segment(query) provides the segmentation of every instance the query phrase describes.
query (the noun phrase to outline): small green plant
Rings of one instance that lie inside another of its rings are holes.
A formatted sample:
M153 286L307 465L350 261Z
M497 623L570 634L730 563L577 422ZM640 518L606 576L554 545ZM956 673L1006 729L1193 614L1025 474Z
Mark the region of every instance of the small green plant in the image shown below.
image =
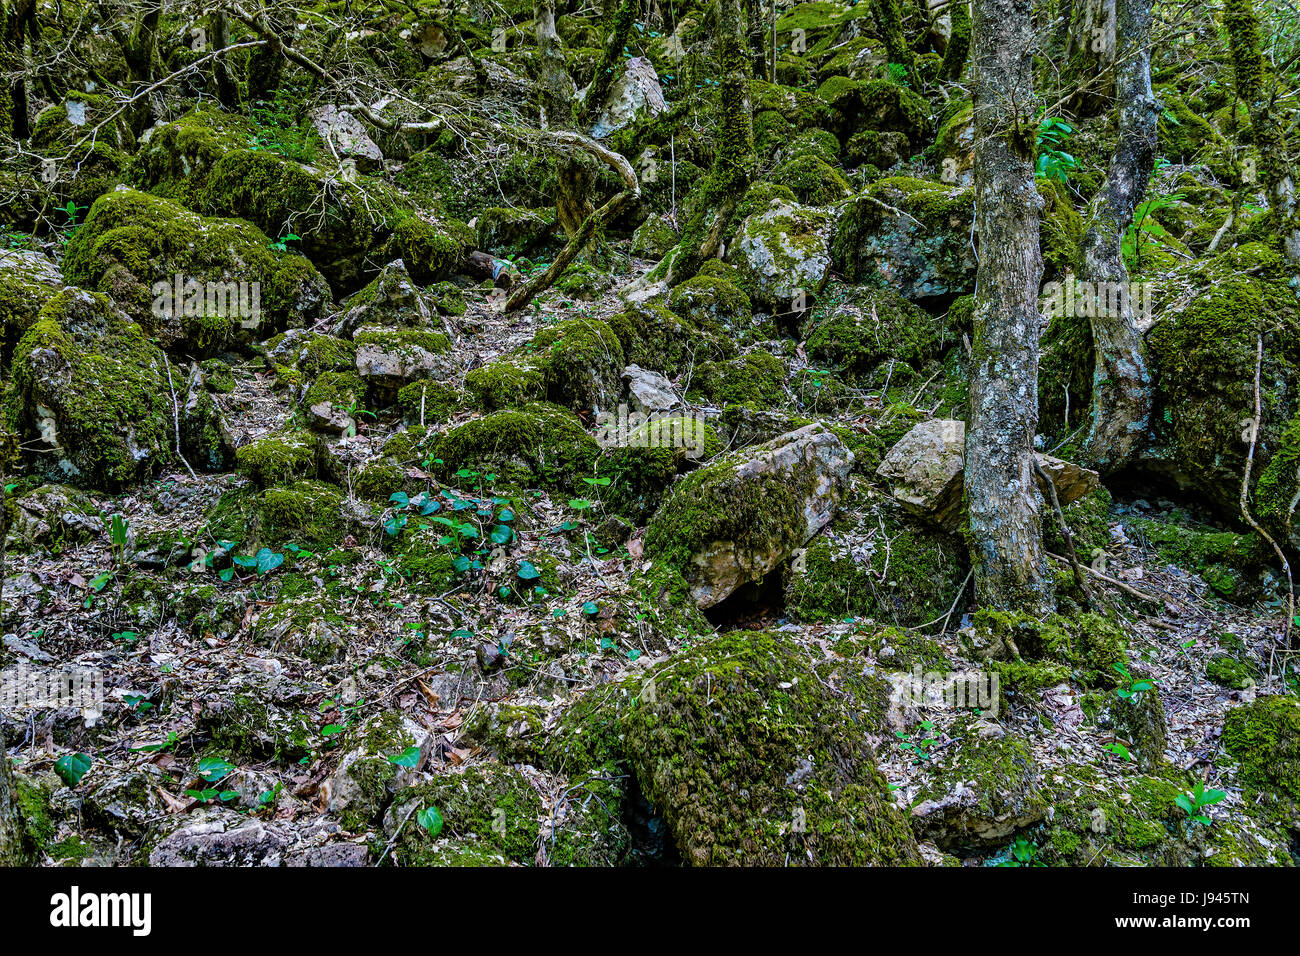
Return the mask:
M1227 795L1225 791L1213 789L1207 790L1202 782L1198 781L1192 791L1180 795L1175 799L1175 803L1188 814L1191 821L1206 826L1212 826L1212 820L1206 813L1202 812L1204 808L1208 807L1225 799Z
M437 838L444 826L444 819L436 806L431 806L417 812L416 819L418 824L424 829L431 839Z
M1071 174L1078 168L1077 160L1064 148L1075 130L1071 125L1057 117L1046 117L1041 121L1037 136L1038 158L1036 168L1036 175L1064 185L1068 184Z
M75 753L62 756L55 761L54 770L67 786L75 787L89 770L93 761L90 755L83 753Z
M913 755L913 763L920 763L930 761L933 755L933 747L939 740L931 734L935 725L930 721L923 721L918 724L917 730L910 736L901 730L894 733L899 739L898 745L900 749Z
M1126 230L1122 242L1121 252L1126 262L1133 269L1141 268L1141 251L1144 238L1159 245L1166 239L1170 238L1170 234L1152 215L1160 210L1169 207L1184 199L1182 192L1174 194L1155 196L1139 204L1135 210L1133 220Z
M1014 867L1047 866L1038 859L1038 848L1034 843L1023 837L1018 837L1011 846L1008 859L997 865L1003 867Z
M1120 699L1137 701L1143 693L1153 690L1155 686L1154 681L1147 679L1136 679L1132 676L1124 662L1118 662L1112 665L1128 685L1117 688L1116 693Z
M1127 747L1122 743L1117 741L1103 745L1102 749L1106 750L1116 756L1128 762L1133 762L1135 759Z
M128 552L130 540L130 521L121 514L115 514L110 519L109 528L110 540L113 552L115 565L120 568L125 566L129 556Z

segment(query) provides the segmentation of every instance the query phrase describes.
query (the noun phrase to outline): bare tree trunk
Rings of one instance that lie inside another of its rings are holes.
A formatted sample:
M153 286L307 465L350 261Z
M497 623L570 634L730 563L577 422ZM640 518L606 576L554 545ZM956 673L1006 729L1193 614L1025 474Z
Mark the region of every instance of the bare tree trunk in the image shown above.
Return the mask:
M1285 253L1295 269L1300 269L1300 219L1294 182L1288 165L1285 138L1272 107L1272 99L1265 87L1266 66L1260 50L1258 23L1250 0L1225 0L1224 23L1228 33L1238 97L1246 104L1250 117L1254 143L1259 159L1259 175L1268 196L1271 229L1282 237Z
M214 70L216 81L217 97L222 107L228 110L237 110L239 106L239 90L231 66L225 57L218 57L214 62ZM230 45L228 19L227 13L223 10L215 10L212 14L213 36L213 48L219 50Z
M1038 237L1042 200L1035 187L1033 163L1035 144L1032 62L1034 38L1032 0L974 0L972 48L974 79L976 226L980 242L975 303L969 427L966 434L965 490L970 520L972 559L977 600L986 606L1043 612L1051 606L1043 571L1040 498L1035 484L1033 439L1037 423L1038 289L1043 269Z
M1151 88L1149 43L1153 0L1118 0L1118 39L1116 76L1118 120L1118 136L1107 179L1090 205L1087 231L1083 244L1083 280L1095 283L1100 297L1089 311L1095 352L1089 435L1084 440L1085 459L1107 474L1121 468L1139 450L1147 428L1151 406L1150 380L1143 356L1142 335L1129 285L1129 274L1121 253L1123 236L1145 194L1154 163L1159 104Z

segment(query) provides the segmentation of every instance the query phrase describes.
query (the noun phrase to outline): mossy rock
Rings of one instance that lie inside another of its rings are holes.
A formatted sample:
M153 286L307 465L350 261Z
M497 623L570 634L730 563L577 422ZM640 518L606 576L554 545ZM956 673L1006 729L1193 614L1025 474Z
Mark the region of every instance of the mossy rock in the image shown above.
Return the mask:
M724 277L703 274L684 281L673 288L668 299L668 308L684 320L700 328L714 332L744 327L753 316L753 308L748 296L733 282Z
M956 745L939 751L913 800L909 820L919 839L930 839L943 849L969 851L974 848L994 846L1008 840L1016 831L1044 820L1050 807L1042 785L1043 769L1039 767L1027 740L994 727L983 726L965 714L948 730Z
M14 344L35 322L43 306L64 288L63 276L53 262L41 253L18 249L0 249L0 319L4 320L0 332L4 347L3 358L7 359Z
M571 318L542 328L534 337L530 345L536 356L536 366L542 374L545 384L545 397L553 403L576 410L609 410L616 406L622 390L621 374L626 364L621 341L609 325L597 318Z
M829 205L849 195L852 191L841 173L820 156L805 153L779 164L770 175L775 181L788 185L800 203L816 206Z
M831 249L835 267L847 280L887 286L909 300L969 292L973 289L976 261L970 242L974 205L973 188L964 188L902 176L882 179L866 187L863 197L849 202L836 226ZM883 208L881 204L906 212L906 219Z
M786 609L794 619L807 622L864 618L911 627L941 618L951 606L966 575L967 559L959 538L916 525L890 509L873 509L859 516L841 512L829 532L817 535L795 559L786 577Z
M316 438L311 432L300 429L287 428L240 447L235 454L239 471L261 487L315 477L317 473L317 449Z
M1300 401L1295 369L1300 357L1300 302L1289 284L1290 271L1279 254L1253 242L1181 268L1157 281L1154 311L1160 318L1147 335L1147 353L1153 381L1154 403L1151 420L1156 442L1145 463L1205 497L1226 516L1238 514L1241 482L1250 443L1242 437L1255 409L1254 380L1261 315L1269 318L1263 329L1264 356L1260 375L1262 422L1256 445L1256 511L1281 526L1297 485L1293 465L1289 476L1284 465L1269 473L1272 454L1287 455L1284 432Z
M630 426L624 442L615 437L596 435L606 451L597 465L598 476L611 479L603 498L606 508L613 513L623 515L639 526L643 525L659 506L666 490L678 476L721 453L724 447L716 432L708 423L680 416L670 416Z
M661 813L685 862L692 865L893 865L918 863L918 850L902 816L894 806L862 732L845 705L818 680L803 652L780 633L741 631L707 640L675 656L670 666L656 669L591 700L584 699L567 712L552 752L560 762L620 761L631 767L647 800Z
M661 305L648 304L613 315L606 322L622 343L625 361L656 372L675 374L689 364L730 357L735 354L735 344L723 337L703 333L692 323Z
M720 406L743 403L759 407L770 407L780 405L786 397L787 369L781 360L767 352L755 351L725 362L709 364L699 370L692 389Z
M10 426L30 448L38 465L77 483L115 492L175 459L173 413L164 354L105 295L69 290L52 297L15 348L12 364L13 384L6 412Z
M979 658L1019 657L1031 661L1063 664L1070 668L1076 680L1081 684L1109 689L1118 686L1120 679L1113 665L1125 662L1126 639L1120 625L1096 613L1083 613L1071 616L1054 614L1042 620L1022 611L998 611L985 607L975 614L971 633L967 639L973 654Z
M819 298L806 323L803 331L809 356L814 361L841 371L850 378L862 376L889 360L907 363L918 371L954 340L954 333L943 317L932 315L890 290L865 287L848 287L835 283Z
M599 446L573 414L557 406L544 403L532 403L517 409L499 411L460 424L431 439L428 444L429 458L442 459L441 471L446 477L462 467L496 474L500 482L571 493L580 483L580 476L589 475L600 452Z
M332 298L325 280L306 258L273 249L264 232L243 221L204 218L164 199L121 188L98 199L68 245L65 271L69 280L87 288L109 294L124 311L167 346L176 346L203 357L244 344L288 326L309 323L318 319Z
M461 771L438 775L432 781L398 790L385 819L385 829L394 832L407 815L433 807L437 809L444 823L443 833L449 838L467 842L520 863L532 863L537 853L539 821L543 813L542 799L519 771L497 763L481 763ZM412 819L398 836L397 851L406 853L406 865L429 865L428 856L434 843L427 831Z
M1269 793L1278 800L1291 802L1293 814L1300 814L1295 808L1300 805L1300 700L1290 695L1268 695L1230 710L1225 720L1222 737L1225 750L1238 761L1238 773L1243 782L1258 791Z

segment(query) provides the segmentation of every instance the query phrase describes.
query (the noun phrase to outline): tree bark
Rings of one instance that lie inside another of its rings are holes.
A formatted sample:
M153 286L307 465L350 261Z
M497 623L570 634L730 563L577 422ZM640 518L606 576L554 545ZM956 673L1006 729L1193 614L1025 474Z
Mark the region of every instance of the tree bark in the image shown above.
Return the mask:
M1268 196L1270 229L1281 236L1285 253L1295 269L1300 270L1300 221L1294 181L1288 164L1285 137L1272 108L1271 98L1265 87L1266 66L1260 50L1258 22L1250 0L1226 0L1224 15L1238 96L1245 104L1249 112L1254 143L1259 159L1259 177Z
M1152 401L1149 375L1144 361L1141 330L1129 284L1130 276L1121 254L1123 237L1144 197L1154 164L1160 106L1151 88L1149 43L1153 0L1117 0L1118 42L1116 76L1118 136L1107 179L1090 205L1083 248L1083 279L1109 289L1089 311L1094 345L1094 367L1089 433L1084 441L1084 459L1104 473L1112 473L1128 463L1141 446L1148 424Z
M1044 612L1051 607L1044 575L1041 533L1041 502L1034 478L1033 440L1037 424L1038 288L1043 268L1038 237L1042 200L1035 187L1033 162L1036 130L1032 84L1033 0L974 0L973 27L976 222L979 244L970 399L970 424L966 433L965 492L969 511L972 562L977 600L984 606Z

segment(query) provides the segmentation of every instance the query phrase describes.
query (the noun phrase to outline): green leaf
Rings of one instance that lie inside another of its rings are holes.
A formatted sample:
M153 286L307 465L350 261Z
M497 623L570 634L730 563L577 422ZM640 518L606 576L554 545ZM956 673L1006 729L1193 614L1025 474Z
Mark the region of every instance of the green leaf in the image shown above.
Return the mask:
M524 580L533 580L538 578L542 575L531 562L525 560L520 562L519 568L517 573L520 578Z
M63 781L70 787L75 787L88 771L92 764L92 758L84 753L76 753L62 756L55 761L54 770Z
M210 783L214 783L227 776L237 768L221 758L205 758L198 764L198 775Z
M409 747L399 754L393 755L389 755L388 760L395 765L413 770L418 764L420 759L421 753L420 747L416 746Z
M444 819L436 806L432 806L417 812L417 823L426 830L430 838L436 838L444 827Z
M255 563L258 575L262 575L266 574L282 565L284 561L284 554L275 552L270 549L264 547L256 554Z

